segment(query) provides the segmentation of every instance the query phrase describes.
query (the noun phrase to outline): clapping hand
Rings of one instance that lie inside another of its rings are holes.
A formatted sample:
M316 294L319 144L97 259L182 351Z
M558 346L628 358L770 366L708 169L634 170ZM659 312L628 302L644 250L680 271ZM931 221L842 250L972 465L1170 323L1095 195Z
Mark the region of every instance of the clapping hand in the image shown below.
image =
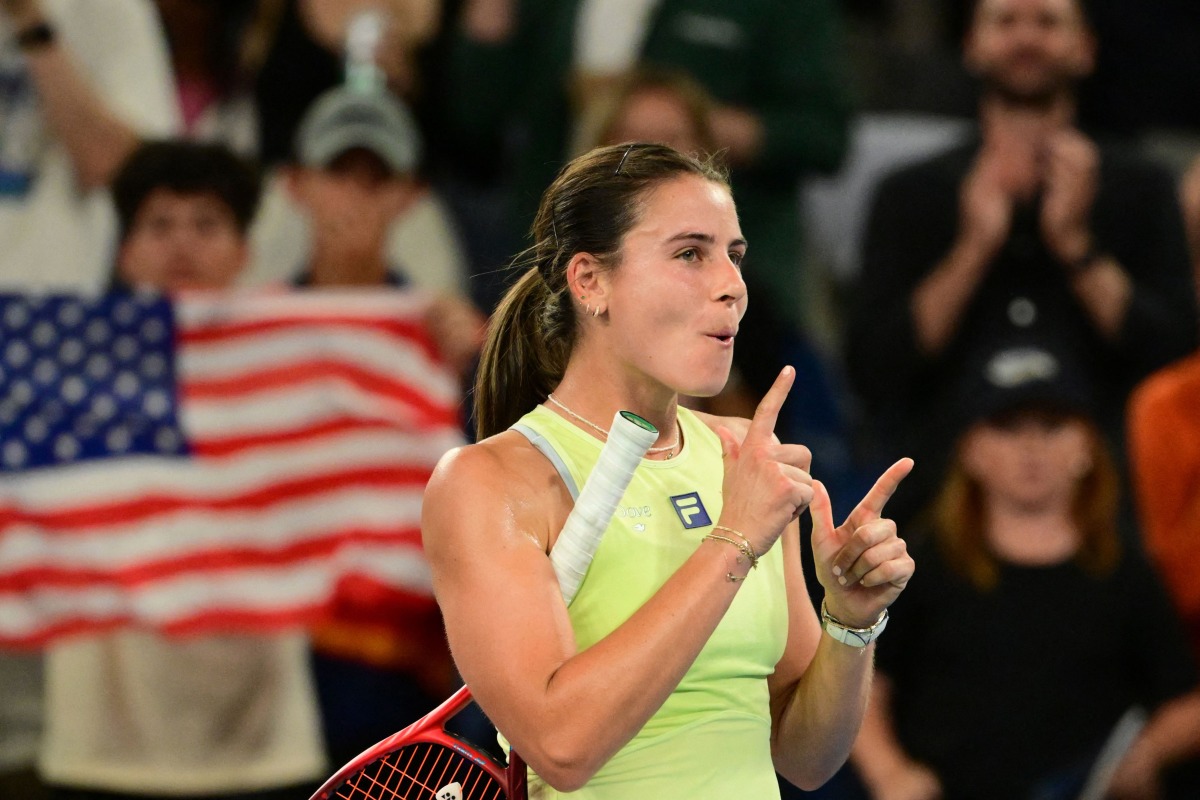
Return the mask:
M1084 257L1092 247L1090 219L1099 180L1099 151L1095 144L1077 131L1068 130L1059 132L1050 138L1047 148L1043 198L1040 223L1043 236L1050 251L1064 264L1071 265Z

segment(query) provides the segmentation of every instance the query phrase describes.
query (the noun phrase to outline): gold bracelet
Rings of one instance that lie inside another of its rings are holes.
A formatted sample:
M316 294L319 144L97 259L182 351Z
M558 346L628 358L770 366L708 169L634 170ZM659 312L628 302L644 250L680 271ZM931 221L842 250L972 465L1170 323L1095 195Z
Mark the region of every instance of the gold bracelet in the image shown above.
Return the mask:
M735 546L739 551L739 555L737 558L737 563L741 563L745 560L749 560L753 558L753 552L748 546L727 537L718 534L710 533L703 538L724 542ZM745 576L738 576L731 572L727 572L726 577L729 582L736 583L745 580ZM750 562L754 565L754 560Z
M713 525L713 530L721 530L731 534L739 539L742 543L739 548L748 558L753 569L758 567L759 556L755 552L749 540L741 532L723 525Z

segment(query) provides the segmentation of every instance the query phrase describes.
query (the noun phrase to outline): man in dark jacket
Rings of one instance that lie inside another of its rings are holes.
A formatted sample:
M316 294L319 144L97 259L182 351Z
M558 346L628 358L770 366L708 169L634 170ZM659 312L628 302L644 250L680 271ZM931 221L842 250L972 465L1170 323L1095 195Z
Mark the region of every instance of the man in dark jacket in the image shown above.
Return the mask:
M894 513L899 517L916 512L937 480L953 433L945 423L945 391L970 353L1016 331L1071 349L1093 374L1099 390L1099 419L1119 447L1124 401L1134 383L1156 368L1193 350L1196 339L1196 313L1181 217L1169 173L1127 152L1097 144L1074 126L1077 86L1094 68L1096 44L1079 0L978 0L965 44L965 63L981 82L978 135L962 146L888 177L877 193L865 245L862 278L848 336L849 367L882 454L912 455L919 464Z

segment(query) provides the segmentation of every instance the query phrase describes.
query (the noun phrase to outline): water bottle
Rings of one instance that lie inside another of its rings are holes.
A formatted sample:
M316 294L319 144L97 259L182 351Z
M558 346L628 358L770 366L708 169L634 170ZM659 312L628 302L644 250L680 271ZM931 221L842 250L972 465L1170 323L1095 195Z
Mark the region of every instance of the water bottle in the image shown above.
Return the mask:
M377 61L377 54L383 35L385 20L383 13L377 9L365 9L355 13L349 21L346 32L345 53L345 75L346 85L353 90L366 93L382 90L386 82L385 76Z

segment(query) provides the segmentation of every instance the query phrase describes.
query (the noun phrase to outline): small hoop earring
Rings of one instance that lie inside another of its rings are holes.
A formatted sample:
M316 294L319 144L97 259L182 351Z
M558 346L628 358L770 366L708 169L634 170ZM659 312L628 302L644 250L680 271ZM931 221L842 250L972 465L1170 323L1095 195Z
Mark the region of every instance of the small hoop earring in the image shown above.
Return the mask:
M593 317L598 317L601 312L601 308L598 304L593 312Z
M588 314L593 316L595 315L591 306L589 305L585 305Z

